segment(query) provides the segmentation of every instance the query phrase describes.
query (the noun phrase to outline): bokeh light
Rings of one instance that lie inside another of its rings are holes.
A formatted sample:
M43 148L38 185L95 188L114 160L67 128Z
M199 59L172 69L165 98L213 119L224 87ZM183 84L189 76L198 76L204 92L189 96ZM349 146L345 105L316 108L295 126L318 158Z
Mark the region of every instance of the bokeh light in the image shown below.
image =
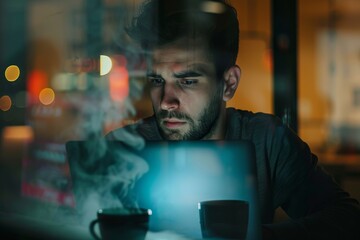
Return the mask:
M222 3L214 1L204 1L201 5L201 10L207 13L218 14L220 14L224 12L225 11L225 7Z
M263 57L263 61L265 69L270 72L273 70L273 64L272 53L272 49L269 48L265 50Z
M78 75L76 79L77 89L80 90L86 90L88 87L88 82L86 73L82 73L78 74Z
M52 79L51 84L54 90L61 91L71 90L72 86L71 79L71 75L68 73L56 73Z
M105 55L100 55L100 76L103 76L107 74L111 71L112 67L112 61L110 57Z
M12 103L11 98L7 95L5 95L1 97L0 100L0 109L3 111L8 111L11 107Z
M32 70L28 76L27 87L31 102L33 101L37 101L34 99L37 99L41 91L42 90L48 86L48 78L45 72L44 72L40 70Z
M129 77L128 72L126 68L122 66L117 66L111 71L109 79L110 93L111 99L114 101L120 102L126 99L129 94Z
M49 88L45 88L41 90L39 95L39 99L41 103L45 105L49 105L54 102L55 98L55 93L53 89Z
M16 81L19 78L20 74L20 70L18 66L14 65L10 65L10 66L6 68L5 73L5 78L10 82Z
M4 142L11 140L18 140L31 141L34 137L33 129L31 127L27 126L9 126L4 128L2 138L6 141Z

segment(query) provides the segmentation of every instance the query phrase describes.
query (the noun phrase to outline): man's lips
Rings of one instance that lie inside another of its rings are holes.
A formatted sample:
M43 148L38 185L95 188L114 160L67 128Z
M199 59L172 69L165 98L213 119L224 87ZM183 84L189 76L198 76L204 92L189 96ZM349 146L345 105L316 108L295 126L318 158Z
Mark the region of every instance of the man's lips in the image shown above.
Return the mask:
M168 128L177 128L182 126L187 123L186 122L186 121L181 120L172 118L168 119L163 119L162 121L163 125L164 125Z

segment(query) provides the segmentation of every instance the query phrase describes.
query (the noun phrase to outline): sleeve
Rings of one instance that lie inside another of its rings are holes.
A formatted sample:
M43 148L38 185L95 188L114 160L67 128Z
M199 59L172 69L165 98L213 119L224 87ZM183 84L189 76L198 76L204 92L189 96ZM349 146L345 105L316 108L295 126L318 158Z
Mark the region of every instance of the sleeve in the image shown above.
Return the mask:
M274 125L268 139L268 152L270 164L273 195L274 209L281 206L291 219L281 223L265 225L266 228L271 230L277 239L360 239L360 210L359 203L334 182L333 178L328 174L319 166L317 157L312 154L307 144L302 141L294 132L280 123Z

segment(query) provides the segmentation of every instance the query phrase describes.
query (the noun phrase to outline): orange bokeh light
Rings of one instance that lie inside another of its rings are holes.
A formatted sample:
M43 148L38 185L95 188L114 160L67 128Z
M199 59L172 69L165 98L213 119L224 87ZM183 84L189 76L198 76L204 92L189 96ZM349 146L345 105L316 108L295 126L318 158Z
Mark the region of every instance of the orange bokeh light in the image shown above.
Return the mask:
M47 87L48 82L46 73L42 72L44 71L36 70L32 70L34 71L31 71L28 77L28 82L27 89L30 96L30 99L37 99L37 98L42 90Z
M273 68L273 63L272 50L270 49L266 49L264 54L263 59L264 66L267 71L272 72Z
M45 88L41 90L39 94L39 99L41 103L45 105L49 105L54 102L55 98L55 93L53 89L49 88Z
M34 137L33 129L31 127L27 126L9 126L4 128L2 137L3 137L4 140L26 140L31 141Z
M15 81L19 78L20 74L20 70L18 66L14 65L10 65L10 66L6 68L5 72L5 76L8 81L11 82Z
M111 71L109 79L110 83L110 95L112 100L115 101L121 101L125 100L129 93L129 77L127 69L123 66L115 66L117 67L113 67L112 71Z
M7 95L3 96L0 99L0 109L3 111L7 111L11 108L12 104L11 98Z

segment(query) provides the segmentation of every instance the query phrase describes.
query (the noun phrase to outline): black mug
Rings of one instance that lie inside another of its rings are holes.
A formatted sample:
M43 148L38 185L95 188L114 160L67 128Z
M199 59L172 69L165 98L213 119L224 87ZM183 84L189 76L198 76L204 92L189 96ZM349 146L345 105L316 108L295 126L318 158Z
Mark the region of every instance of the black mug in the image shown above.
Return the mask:
M201 230L203 238L210 238L233 239L246 239L247 233L249 214L249 205L247 201L237 200L214 200L210 201L203 201L198 204L199 210Z
M147 232L148 231L149 217L152 214L150 209L141 209L134 208L130 209L120 208L106 208L104 209L99 209L97 213L97 218L91 222L89 227L91 235L96 239L111 240L119 239L123 239L144 240ZM95 231L95 225L99 223L99 227L101 236L100 238Z

